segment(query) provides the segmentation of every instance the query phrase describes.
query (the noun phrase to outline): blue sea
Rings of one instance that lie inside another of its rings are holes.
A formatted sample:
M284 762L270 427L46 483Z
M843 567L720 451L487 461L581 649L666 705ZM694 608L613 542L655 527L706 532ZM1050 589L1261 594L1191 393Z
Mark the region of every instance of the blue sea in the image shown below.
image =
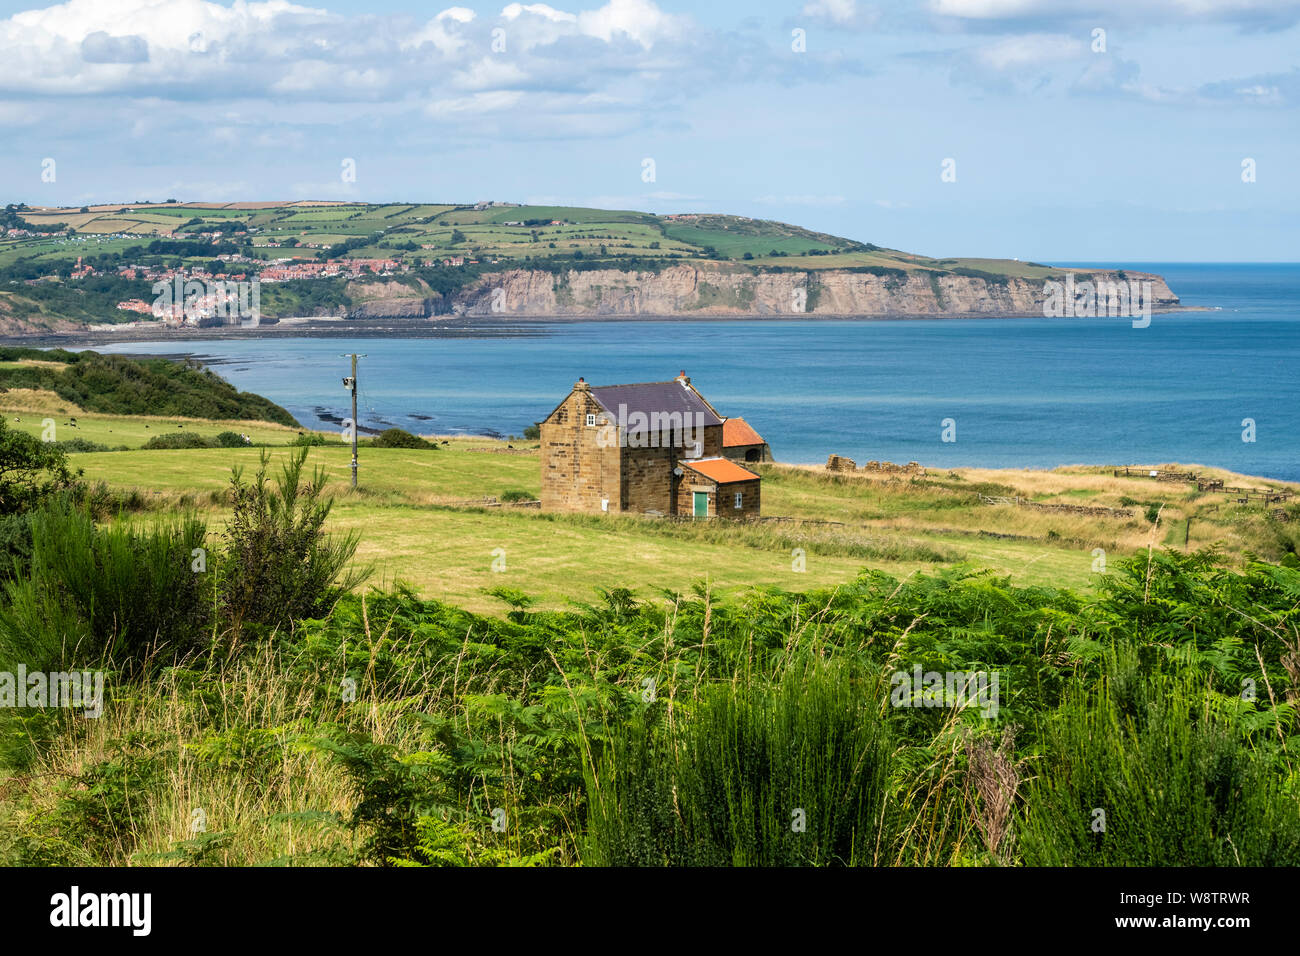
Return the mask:
M379 428L395 425L417 432L516 435L551 412L580 375L596 385L672 379L682 369L722 415L744 416L769 442L778 461L822 462L831 452L858 460L919 461L928 466L1049 467L1065 464L1194 463L1287 480L1300 480L1300 264L1107 263L1114 267L1160 273L1184 303L1212 311L1154 315L1148 328L1134 328L1128 318L535 322L433 338L280 338L135 342L100 350L168 354L186 351L205 359L238 388L266 395L312 427L351 414L341 378L350 371L344 352L363 352L358 374L361 424ZM1243 441L1247 418L1254 422L1253 441Z

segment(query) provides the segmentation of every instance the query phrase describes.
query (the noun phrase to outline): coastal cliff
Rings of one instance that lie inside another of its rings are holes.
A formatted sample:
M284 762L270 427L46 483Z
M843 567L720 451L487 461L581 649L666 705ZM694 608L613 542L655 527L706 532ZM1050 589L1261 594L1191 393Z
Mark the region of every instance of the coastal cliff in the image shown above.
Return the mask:
M755 272L700 265L675 265L655 272L602 269L551 271L514 269L482 275L477 281L454 295L445 311L466 316L772 316L847 316L851 315L922 316L1043 315L1045 280L995 275L963 275L922 270L824 270ZM1179 300L1161 277L1147 272L1075 272L1076 282L1150 282L1150 301L1153 309L1177 308Z

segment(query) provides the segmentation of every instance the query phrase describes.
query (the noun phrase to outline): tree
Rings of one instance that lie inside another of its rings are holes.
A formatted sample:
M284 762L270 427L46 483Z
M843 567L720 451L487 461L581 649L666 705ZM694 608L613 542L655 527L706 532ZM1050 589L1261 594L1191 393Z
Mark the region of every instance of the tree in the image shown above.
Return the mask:
M0 418L0 516L29 510L56 492L72 486L80 473L74 474L69 467L66 452L51 442L44 442L32 435L12 429Z
M276 625L326 612L332 602L365 579L368 569L348 567L359 543L355 532L335 537L323 531L333 502L322 494L328 477L322 469L309 476L304 473L307 449L292 453L273 482L268 481L269 456L264 450L252 482L245 482L240 468L233 470L231 481L233 513L224 535L225 546L218 598L223 614L237 629L247 622Z

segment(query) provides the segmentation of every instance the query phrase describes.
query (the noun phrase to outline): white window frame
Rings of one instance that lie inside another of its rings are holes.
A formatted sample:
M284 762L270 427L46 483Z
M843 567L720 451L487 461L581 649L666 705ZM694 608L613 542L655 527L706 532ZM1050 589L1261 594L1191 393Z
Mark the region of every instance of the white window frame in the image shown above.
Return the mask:
M734 508L738 510L742 509L743 497L743 492L735 492L734 503Z
M596 414L587 414L585 419L586 427L596 427Z

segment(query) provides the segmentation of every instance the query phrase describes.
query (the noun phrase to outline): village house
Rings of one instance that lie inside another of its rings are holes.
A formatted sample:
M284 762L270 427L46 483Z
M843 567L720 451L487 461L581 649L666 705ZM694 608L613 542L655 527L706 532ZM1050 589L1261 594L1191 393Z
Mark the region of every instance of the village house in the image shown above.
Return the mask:
M594 387L580 378L566 398L540 423L542 509L560 511L648 513L696 517L758 518L761 506L761 477L723 455L725 419L697 392L684 372L672 381Z

